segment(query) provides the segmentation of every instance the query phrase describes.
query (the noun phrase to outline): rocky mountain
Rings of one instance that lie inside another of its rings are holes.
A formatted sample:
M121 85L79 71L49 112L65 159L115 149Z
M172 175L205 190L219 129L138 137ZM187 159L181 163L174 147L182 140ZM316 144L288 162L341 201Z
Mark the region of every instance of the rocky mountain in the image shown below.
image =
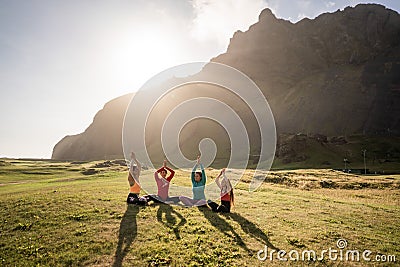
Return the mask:
M242 71L255 81L265 94L272 108L277 124L278 132L289 132L318 133L328 135L347 135L355 133L372 134L400 133L400 14L379 5L359 5L354 8L349 7L334 13L322 14L313 20L304 19L295 24L276 18L268 8L259 15L259 22L253 25L245 32L236 32L231 40L227 52L213 59L213 61L224 63Z
M312 20L304 19L294 24L288 21L276 18L268 8L259 15L259 21L244 32L237 31L231 39L227 51L211 60L232 66L247 74L260 88L266 96L274 115L279 134L300 133L312 136L348 136L356 134L367 135L400 136L400 14L379 5L368 4L351 7L332 13L323 14ZM92 123L84 133L63 138L54 148L52 159L83 160L122 157L121 132L124 113L132 95L126 95L110 101L95 117ZM176 93L169 103L188 98L187 92ZM200 95L204 92L193 87L191 93ZM208 131L215 133L219 127L207 127ZM186 136L193 136L193 131L187 131ZM258 135L256 131L250 134Z

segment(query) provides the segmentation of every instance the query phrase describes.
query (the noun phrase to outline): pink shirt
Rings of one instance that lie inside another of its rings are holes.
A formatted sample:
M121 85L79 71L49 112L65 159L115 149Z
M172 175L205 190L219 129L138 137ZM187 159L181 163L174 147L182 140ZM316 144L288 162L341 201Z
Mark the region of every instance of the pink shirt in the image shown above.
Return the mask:
M168 167L164 167L170 172L170 175L165 179L161 177L159 177L158 173L162 171L165 168L163 167L162 167L154 173L155 180L158 188L158 195L162 200L167 201L170 182L173 177L175 173L173 170Z

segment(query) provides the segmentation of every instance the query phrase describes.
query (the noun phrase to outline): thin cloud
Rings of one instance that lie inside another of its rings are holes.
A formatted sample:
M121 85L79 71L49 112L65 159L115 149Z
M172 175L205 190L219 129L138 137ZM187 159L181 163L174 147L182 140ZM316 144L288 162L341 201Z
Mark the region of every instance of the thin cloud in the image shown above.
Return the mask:
M203 0L193 0L192 2L194 13L194 18L192 23L191 34L196 39L203 42L214 42L220 47L227 47L230 38L236 30L246 31L248 27L258 21L258 17L261 11L268 6L266 2L262 0L249 1L245 0L223 0L219 1Z
M299 13L297 17L298 20L300 20L308 16L305 15L307 14L301 13Z
M326 3L326 7L329 8L333 7L337 4L335 2L329 1Z

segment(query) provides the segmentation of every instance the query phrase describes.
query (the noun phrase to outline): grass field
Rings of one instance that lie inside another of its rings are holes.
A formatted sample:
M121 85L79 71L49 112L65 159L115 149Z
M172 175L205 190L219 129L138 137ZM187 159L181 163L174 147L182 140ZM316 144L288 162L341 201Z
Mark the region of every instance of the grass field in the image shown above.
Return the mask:
M248 173L235 189L236 205L230 215L212 213L209 209L152 204L146 208L125 204L128 188L126 167L116 164L100 164L103 162L65 162L18 160L0 160L0 261L2 266L277 266L282 264L274 253L274 261L257 259L257 253L267 245L269 252L273 249L286 251L297 250L300 254L306 250L316 250L318 259L322 250L337 249L336 243L339 238L347 240L347 247L342 250L371 250L370 260L374 260L377 255L386 255L387 261L380 266L396 266L400 260L400 175L370 176L358 176L330 170L308 170L272 171L263 185L255 192L251 193L247 191ZM289 261L289 265L334 266L380 265L375 261L334 261L325 256L323 260ZM179 170L173 182L188 181L187 175ZM218 170L207 170L210 182L215 178Z

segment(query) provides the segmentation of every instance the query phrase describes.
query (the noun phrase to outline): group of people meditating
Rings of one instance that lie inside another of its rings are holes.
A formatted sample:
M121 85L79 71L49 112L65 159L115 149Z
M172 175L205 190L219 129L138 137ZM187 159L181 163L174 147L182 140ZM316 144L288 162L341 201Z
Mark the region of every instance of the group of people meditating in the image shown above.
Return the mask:
M163 202L168 204L181 202L186 206L209 206L214 212L229 212L234 203L234 197L233 188L229 180L225 174L225 169L222 169L215 181L220 190L220 197L221 201L220 205L210 200L207 201L204 192L207 178L203 166L200 161L200 156L197 157L197 161L192 170L191 175L193 198L191 198L184 196L179 196L169 197L169 187L171 179L174 177L175 173L172 169L167 166L167 161L164 160L163 166L154 172L154 177L158 190L157 195L151 195L139 196L141 188L139 182L139 178L141 170L141 164L136 158L135 154L132 151L131 156L131 162L128 177L130 188L130 192L127 199L127 204L146 205L148 202L153 201L157 203ZM199 166L201 171L197 171Z

